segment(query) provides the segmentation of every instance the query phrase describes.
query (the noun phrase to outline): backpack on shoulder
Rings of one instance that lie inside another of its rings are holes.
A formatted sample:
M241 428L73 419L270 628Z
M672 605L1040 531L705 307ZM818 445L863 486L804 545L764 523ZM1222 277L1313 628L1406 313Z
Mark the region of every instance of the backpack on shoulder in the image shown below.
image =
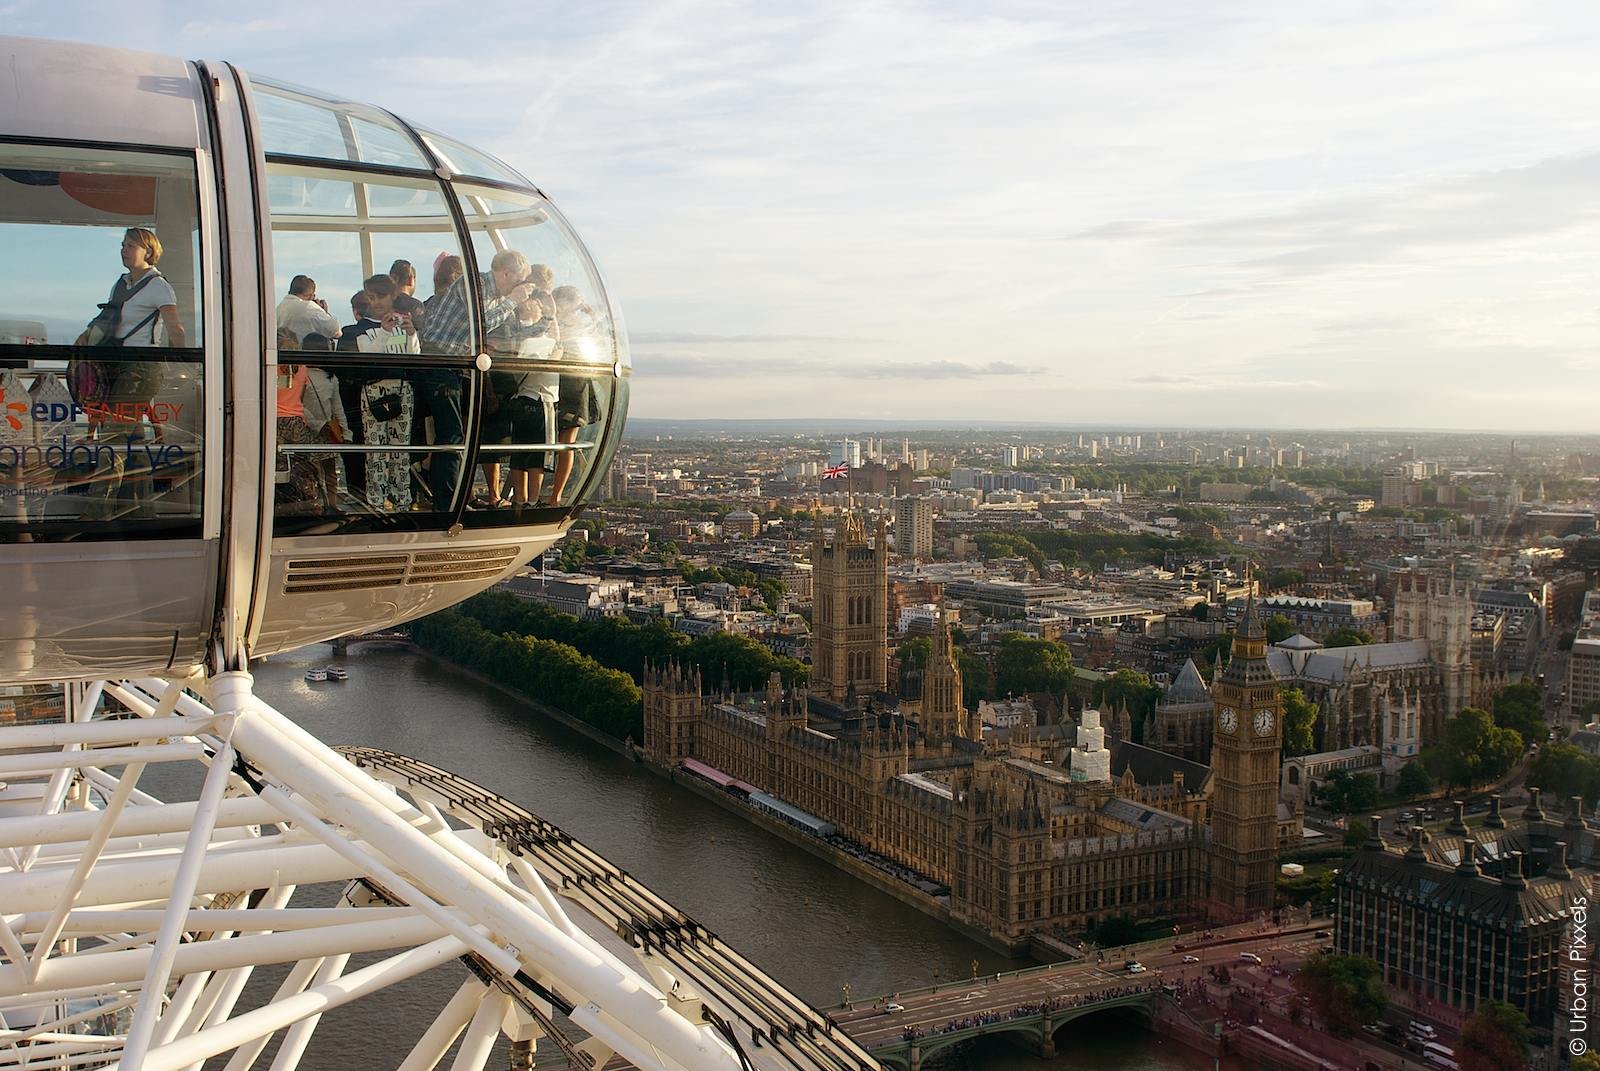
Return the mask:
M130 288L123 276L117 279L108 301L99 305L100 312L86 326L84 345L100 347L121 347L126 340L154 322L160 310L154 310L130 330L121 332L122 307L154 279L160 277L160 272L152 269Z

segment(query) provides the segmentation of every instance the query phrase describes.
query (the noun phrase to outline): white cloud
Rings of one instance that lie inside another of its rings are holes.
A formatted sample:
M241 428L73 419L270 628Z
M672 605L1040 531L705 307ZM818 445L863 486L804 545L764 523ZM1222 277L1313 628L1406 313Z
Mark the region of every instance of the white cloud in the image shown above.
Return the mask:
M319 12L329 49L233 0L193 18L174 5L129 20L101 4L26 8L16 32L103 37L170 51L221 52L249 68L375 102L497 152L550 191L594 248L641 341L639 413L774 416L847 407L882 415L1025 419L1184 420L1204 395L1209 419L1373 425L1422 423L1516 427L1590 424L1600 390L1584 372L1596 340L1594 263L1600 151L1591 111L1600 93L1600 10L1581 0L1511 8L1484 0L1430 0L1401 7L1284 5L1263 0L1136 4L998 2L979 11L887 0L781 8L703 3L520 4L496 9L491 26L412 0L386 6L380 34L349 12ZM822 367L852 371L849 394L798 399L772 381ZM978 375L992 367L1028 369L1028 390L1017 375ZM1513 375L1537 389L1501 390Z

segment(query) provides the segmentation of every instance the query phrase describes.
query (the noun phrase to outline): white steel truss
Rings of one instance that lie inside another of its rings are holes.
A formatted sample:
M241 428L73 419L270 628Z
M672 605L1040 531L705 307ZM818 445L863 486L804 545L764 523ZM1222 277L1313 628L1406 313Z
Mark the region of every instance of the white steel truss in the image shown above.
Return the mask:
M226 1057L225 1071L249 1071L276 1039L272 1071L299 1067L324 1013L436 968L460 970L461 981L408 1052L392 1054L401 1071L434 1069L454 1051L452 1069L483 1068L502 1037L509 1041L513 1067L527 1067L547 1047L561 1050L571 1068L633 1066L650 1071L750 1071L768 1068L871 1071L879 1065L828 1021L650 890L560 830L466 780L417 760L371 749L332 750L253 695L248 673L232 671L181 682L152 679L69 683L63 721L0 727L0 1069L114 1067L129 1071L197 1071L209 1059ZM139 787L147 769L164 764L200 764L205 774L196 799L165 804ZM288 971L274 993L249 1008L244 998L253 970L266 964ZM335 907L309 895L311 885L343 883Z

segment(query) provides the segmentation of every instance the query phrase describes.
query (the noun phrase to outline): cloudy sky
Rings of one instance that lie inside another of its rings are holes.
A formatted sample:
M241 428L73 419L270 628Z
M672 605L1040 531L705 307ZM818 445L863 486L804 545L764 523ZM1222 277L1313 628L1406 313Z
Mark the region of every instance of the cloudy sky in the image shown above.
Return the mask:
M1067 2L954 5L863 2L781 5L702 2L322 5L0 2L0 32L83 39L237 62L250 69L371 101L499 153L551 194L591 245L628 315L637 372L634 413L658 417L977 418L1074 422L1600 430L1600 8L1591 1L1528 3Z

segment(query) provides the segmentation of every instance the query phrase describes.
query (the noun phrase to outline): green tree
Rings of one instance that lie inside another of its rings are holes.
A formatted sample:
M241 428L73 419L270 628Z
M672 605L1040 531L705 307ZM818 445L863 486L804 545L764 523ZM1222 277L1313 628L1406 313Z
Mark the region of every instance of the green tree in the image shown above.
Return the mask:
M1343 769L1333 771L1318 791L1319 800L1331 810L1345 814L1369 812L1376 804L1378 799L1378 786L1376 777L1370 773L1352 774Z
M1427 795L1433 791L1434 783L1424 764L1419 761L1411 761L1401 768L1397 782L1397 790L1400 795L1407 798L1414 798Z
M1298 569L1283 567L1279 567L1269 570L1267 577L1267 585L1270 590L1277 590L1295 587L1306 582L1306 574Z
M1206 601L1202 601L1194 604L1190 609L1190 616L1194 619L1203 622L1208 621L1210 612L1210 604Z
M995 654L995 687L998 694L1022 694L1030 692L1062 693L1070 687L1073 677L1072 653L1066 645L1054 641L1032 638L1016 632L1008 632L1001 635Z
M1370 631L1345 627L1334 630L1327 635L1323 642L1324 648L1338 648L1362 645L1369 645L1374 643L1374 636Z
M1541 695L1538 687L1530 683L1519 683L1507 686L1493 699L1493 717L1496 725L1517 731L1524 743L1544 740L1548 732L1548 724L1545 717Z
M1141 935L1141 929L1136 919L1126 914L1106 918L1093 930L1093 938L1103 949L1135 943Z
M903 669L916 670L925 669L931 657L932 643L928 637L914 637L901 644L897 650L898 658Z
M1376 1021L1388 1007L1388 999L1378 963L1364 956L1329 955L1313 957L1304 961L1293 982L1296 991L1309 999L1314 1012L1326 1025L1330 1033L1340 1036L1350 1036L1364 1023Z
M776 579L767 579L758 581L757 587L767 606L775 614L786 594L786 590L782 582Z
M1315 750L1314 729L1320 711L1318 705L1307 699L1300 689L1288 689L1283 692L1283 754L1287 757L1300 756L1310 754Z
M1296 631L1292 622L1287 616L1280 614L1274 614L1265 623L1265 634L1269 643L1278 643L1290 637Z
M1141 733L1144 720L1153 710L1162 693L1160 688L1152 684L1148 675L1129 668L1123 667L1117 669L1098 684L1096 700L1103 710L1111 710L1126 703L1136 737Z
M1600 799L1600 759L1590 755L1573 745L1559 742L1545 745L1529 768L1528 783L1539 787L1552 796L1564 799L1576 795L1590 801Z
M957 653L959 670L962 680L964 702L968 709L975 709L980 700L994 698L993 676L987 664L982 657L965 648L960 648Z
M1456 1052L1462 1071L1522 1071L1526 1067L1529 1039L1529 1021L1520 1009L1502 1001L1488 1001L1482 1004L1463 1026Z
M1348 821L1343 838L1343 842L1346 847L1358 847L1364 843L1370 835L1371 829L1365 822L1357 820Z
M1431 772L1445 780L1447 787L1468 786L1493 780L1508 772L1521 756L1523 745L1521 736L1514 730L1497 727L1489 713L1479 708L1466 707L1456 717L1446 720L1439 745L1426 750L1423 757Z
M1568 1065L1569 1071L1600 1071L1600 1055L1591 1050L1571 1059Z
M556 565L560 571L572 573L579 572L583 569L587 554L588 546L588 541L583 539L567 539L563 543L558 554Z

